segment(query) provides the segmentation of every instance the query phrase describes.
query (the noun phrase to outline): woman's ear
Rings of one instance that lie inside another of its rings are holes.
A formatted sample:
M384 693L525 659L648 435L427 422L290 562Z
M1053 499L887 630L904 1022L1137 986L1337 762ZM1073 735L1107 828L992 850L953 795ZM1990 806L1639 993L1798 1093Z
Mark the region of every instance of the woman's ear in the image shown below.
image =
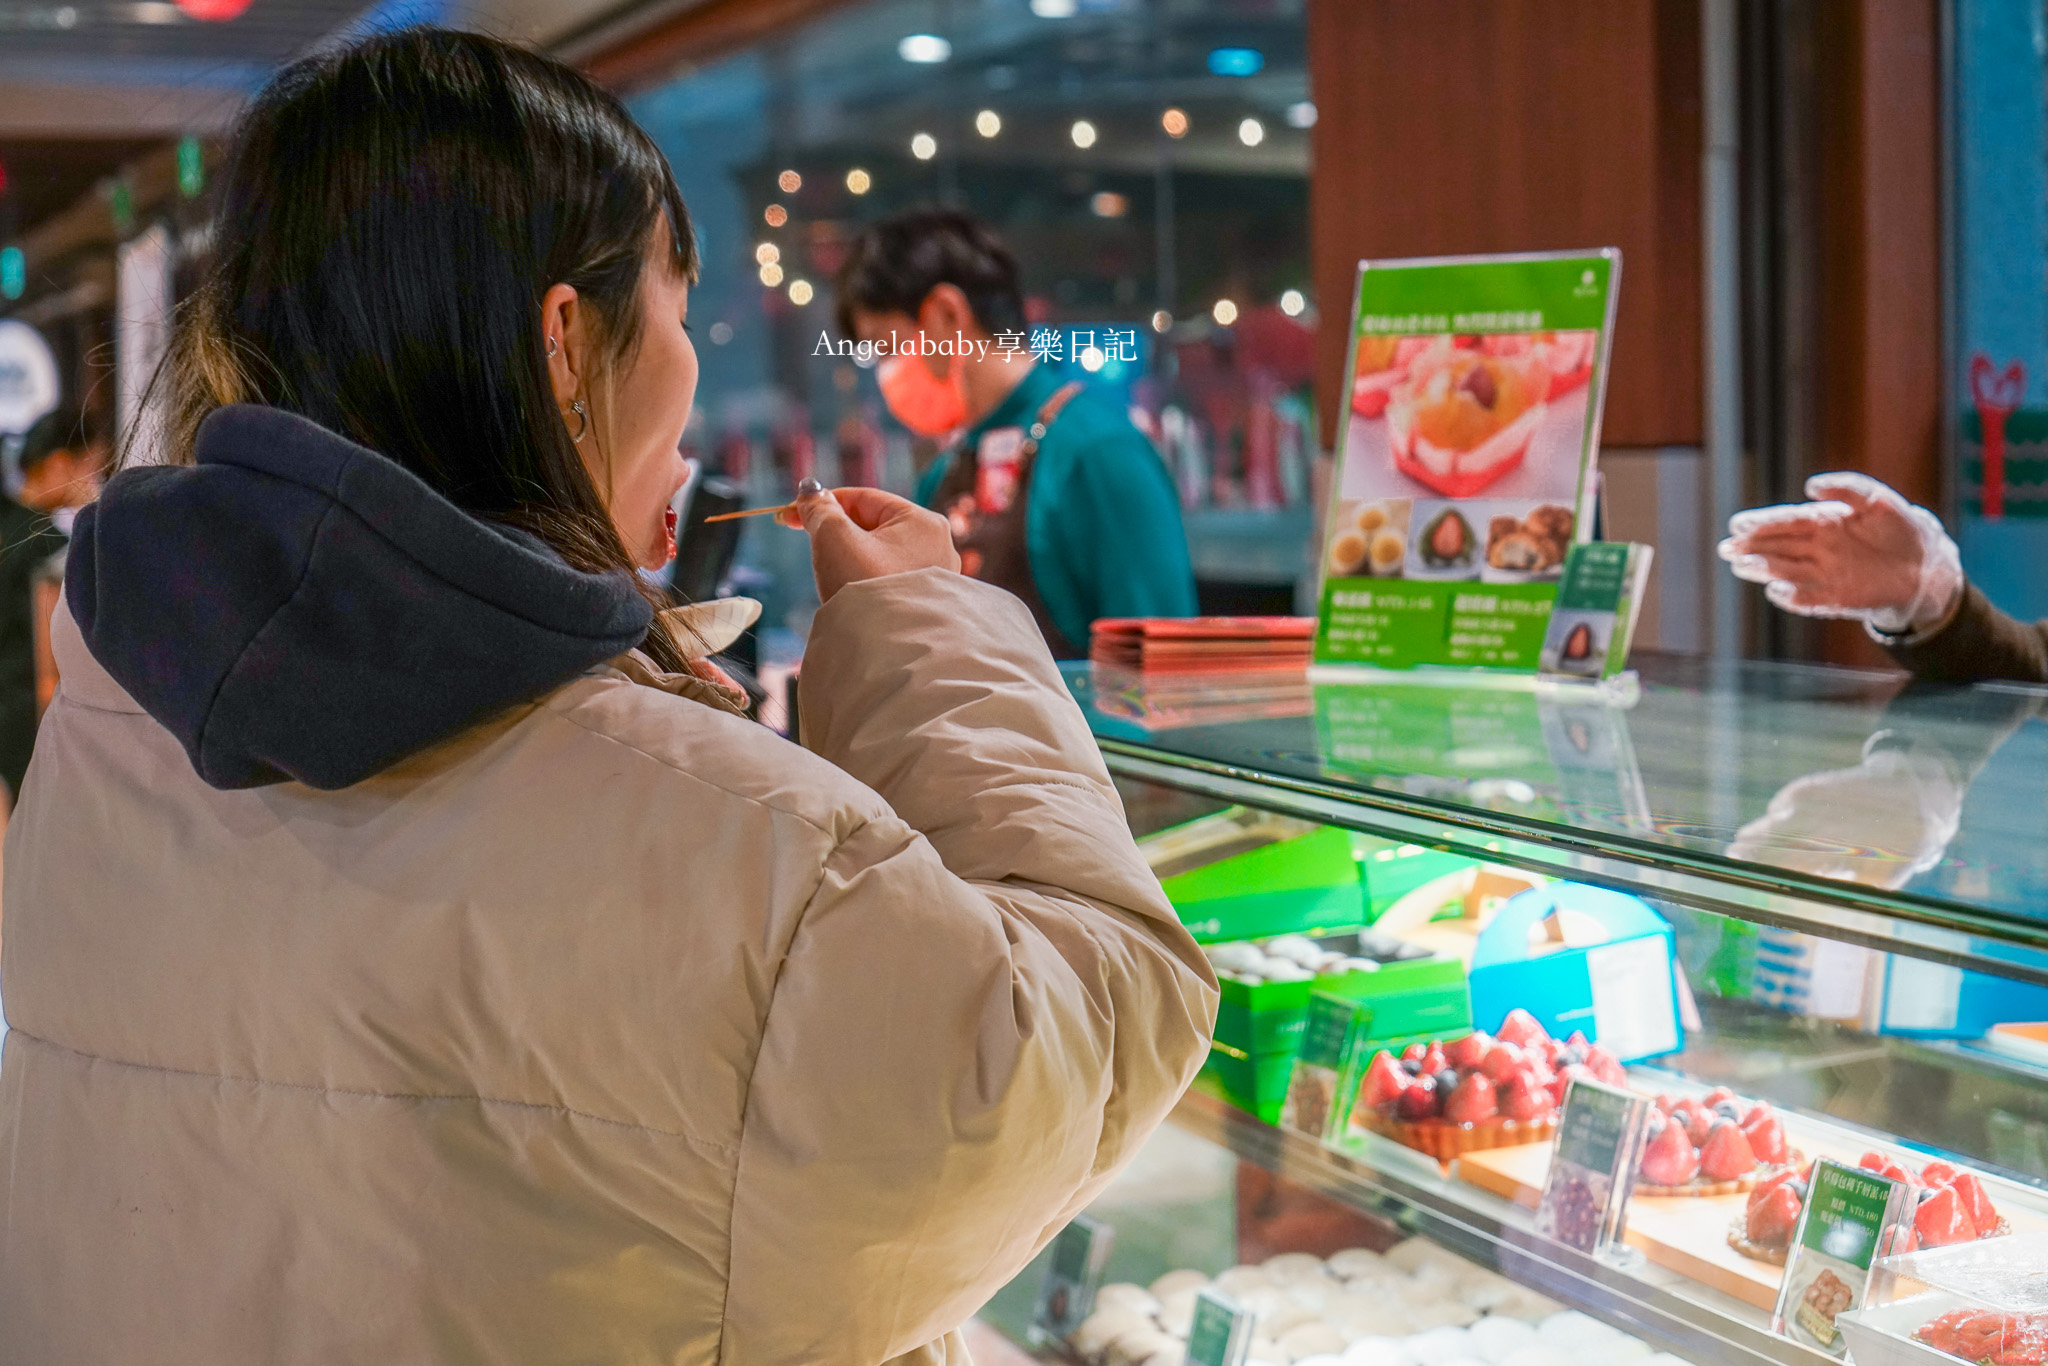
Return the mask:
M545 292L541 305L542 345L557 406L564 409L574 400L585 395L588 385L591 340L586 322L587 311L582 307L576 289L564 283L556 283Z

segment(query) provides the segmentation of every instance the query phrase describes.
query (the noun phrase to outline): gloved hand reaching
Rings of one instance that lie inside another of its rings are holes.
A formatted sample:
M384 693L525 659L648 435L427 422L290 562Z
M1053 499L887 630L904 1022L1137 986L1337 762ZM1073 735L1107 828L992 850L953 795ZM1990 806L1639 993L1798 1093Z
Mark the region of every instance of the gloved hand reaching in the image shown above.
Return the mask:
M1912 504L1884 483L1856 471L1811 476L1804 489L1813 502L1753 509L1735 513L1717 552L1741 579L1766 584L1766 597L1779 608L1805 616L1862 620L1881 633L1897 634L1928 629L1946 620L1960 597L1964 581L1957 547L1930 511Z

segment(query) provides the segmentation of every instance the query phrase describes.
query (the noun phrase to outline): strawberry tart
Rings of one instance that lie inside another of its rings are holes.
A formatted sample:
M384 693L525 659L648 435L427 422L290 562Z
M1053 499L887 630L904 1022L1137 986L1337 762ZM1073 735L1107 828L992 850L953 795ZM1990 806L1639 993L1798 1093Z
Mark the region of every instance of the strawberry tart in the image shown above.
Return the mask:
M1765 1173L1799 1160L1787 1143L1780 1119L1766 1102L1745 1104L1726 1088L1719 1088L1700 1099L1660 1095L1650 1118L1651 1132L1638 1168L1637 1195L1669 1197L1733 1195L1751 1189Z
M1511 1011L1495 1035L1480 1031L1452 1041L1412 1044L1399 1055L1384 1050L1374 1056L1364 1075L1350 1121L1352 1130L1382 1134L1446 1163L1464 1152L1542 1141L1554 1135L1565 1090L1575 1075L1621 1084L1625 1075L1614 1056L1577 1032L1565 1041L1554 1040L1526 1010Z
M1877 1151L1863 1153L1858 1166L1909 1185L1917 1195L1912 1228L1897 1251L1943 1246L2009 1234L2010 1226L1994 1207L1977 1174L1942 1161L1929 1162L1918 1173ZM1728 1233L1729 1244L1747 1257L1777 1265L1783 1265L1807 1194L1811 1163L1802 1168L1787 1167L1760 1180L1751 1192L1745 1212Z

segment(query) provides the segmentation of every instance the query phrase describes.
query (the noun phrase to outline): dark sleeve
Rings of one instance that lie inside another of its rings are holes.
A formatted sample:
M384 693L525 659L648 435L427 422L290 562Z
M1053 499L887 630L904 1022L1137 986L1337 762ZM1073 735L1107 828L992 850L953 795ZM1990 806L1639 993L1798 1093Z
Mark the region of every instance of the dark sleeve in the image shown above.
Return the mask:
M2048 684L2048 622L2025 624L1995 608L1974 584L1966 584L1962 603L1951 623L1932 636L1911 643L1887 642L1886 649L1899 664L1920 679L1932 682L1969 682L1994 679Z

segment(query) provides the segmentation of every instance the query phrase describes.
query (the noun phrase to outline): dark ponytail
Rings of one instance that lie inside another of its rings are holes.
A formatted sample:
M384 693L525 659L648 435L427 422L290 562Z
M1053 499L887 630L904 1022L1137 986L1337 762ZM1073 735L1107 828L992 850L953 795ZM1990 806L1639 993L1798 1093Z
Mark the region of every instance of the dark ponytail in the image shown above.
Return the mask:
M633 562L554 403L540 327L540 298L553 283L569 283L594 310L609 366L625 365L638 343L640 281L658 221L667 219L668 269L694 280L698 262L688 215L665 158L613 97L568 67L482 35L414 27L301 60L276 76L245 113L218 193L212 274L185 309L155 390L164 460L187 462L199 421L216 406L247 401L295 411L399 462L466 511L535 533L579 570L633 572ZM664 667L679 668L680 655L659 624L646 645Z

